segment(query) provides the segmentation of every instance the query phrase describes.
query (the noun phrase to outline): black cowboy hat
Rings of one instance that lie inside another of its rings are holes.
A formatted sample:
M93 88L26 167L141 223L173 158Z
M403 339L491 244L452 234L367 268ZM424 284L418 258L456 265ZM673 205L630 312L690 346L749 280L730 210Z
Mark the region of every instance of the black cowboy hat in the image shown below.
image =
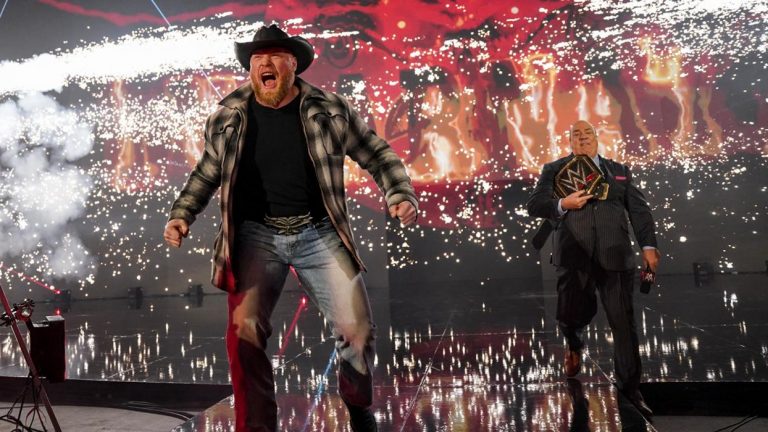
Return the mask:
M282 30L275 24L260 27L254 36L253 41L249 42L235 42L235 51L237 59L246 70L250 70L250 58L253 51L258 49L278 47L287 49L296 57L297 63L296 76L308 68L314 59L314 50L311 44L305 39L299 36L290 36Z

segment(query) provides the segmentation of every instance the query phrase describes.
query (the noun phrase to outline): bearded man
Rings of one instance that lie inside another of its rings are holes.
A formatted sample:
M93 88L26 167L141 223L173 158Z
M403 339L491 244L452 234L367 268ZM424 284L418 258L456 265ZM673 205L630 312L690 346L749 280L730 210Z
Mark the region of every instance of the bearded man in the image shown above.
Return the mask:
M220 186L221 223L214 245L212 284L228 292L229 313L227 343L235 401L236 431L274 431L278 429L273 370L265 349L272 330L270 318L291 266L301 283L332 327L339 363L339 392L349 411L352 431L375 431L377 427L371 408L374 328L368 298L361 271L365 269L353 239L345 197L343 162L347 155L371 174L384 194L390 215L408 226L417 218L417 199L403 163L386 142L374 134L345 98L322 90L297 77L310 66L315 56L313 47L305 38L290 36L273 24L259 29L251 42L235 44L236 58L250 74L250 81L224 98L205 124L205 150L171 209L163 237L169 245L179 248L191 225Z

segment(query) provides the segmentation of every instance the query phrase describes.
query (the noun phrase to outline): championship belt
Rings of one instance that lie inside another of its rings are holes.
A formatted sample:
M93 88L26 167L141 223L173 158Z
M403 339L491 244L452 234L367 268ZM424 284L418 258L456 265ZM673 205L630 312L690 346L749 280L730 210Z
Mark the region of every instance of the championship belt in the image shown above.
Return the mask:
M572 193L579 191L583 191L587 194L592 195L599 200L605 200L608 194L609 186L603 175L595 163L590 157L583 155L576 155L564 165L555 176L554 189L556 195L560 198L564 198Z

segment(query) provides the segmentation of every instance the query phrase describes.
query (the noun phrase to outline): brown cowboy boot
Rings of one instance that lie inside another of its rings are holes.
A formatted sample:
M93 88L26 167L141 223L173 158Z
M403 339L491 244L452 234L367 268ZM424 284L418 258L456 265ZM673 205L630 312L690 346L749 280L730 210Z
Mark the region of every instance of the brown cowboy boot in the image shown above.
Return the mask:
M647 405L642 395L638 389L634 391L628 393L630 394L624 393L627 398L637 409L646 419L650 420L653 416L653 412L651 408Z

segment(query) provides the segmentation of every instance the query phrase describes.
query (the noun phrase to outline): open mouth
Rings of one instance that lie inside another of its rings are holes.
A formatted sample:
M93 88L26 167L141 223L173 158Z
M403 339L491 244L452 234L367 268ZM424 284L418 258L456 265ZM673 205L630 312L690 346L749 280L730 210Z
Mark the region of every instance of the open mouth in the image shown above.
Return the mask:
M264 88L271 89L276 87L277 81L277 77L275 73L271 72L264 72L260 74L260 78Z

